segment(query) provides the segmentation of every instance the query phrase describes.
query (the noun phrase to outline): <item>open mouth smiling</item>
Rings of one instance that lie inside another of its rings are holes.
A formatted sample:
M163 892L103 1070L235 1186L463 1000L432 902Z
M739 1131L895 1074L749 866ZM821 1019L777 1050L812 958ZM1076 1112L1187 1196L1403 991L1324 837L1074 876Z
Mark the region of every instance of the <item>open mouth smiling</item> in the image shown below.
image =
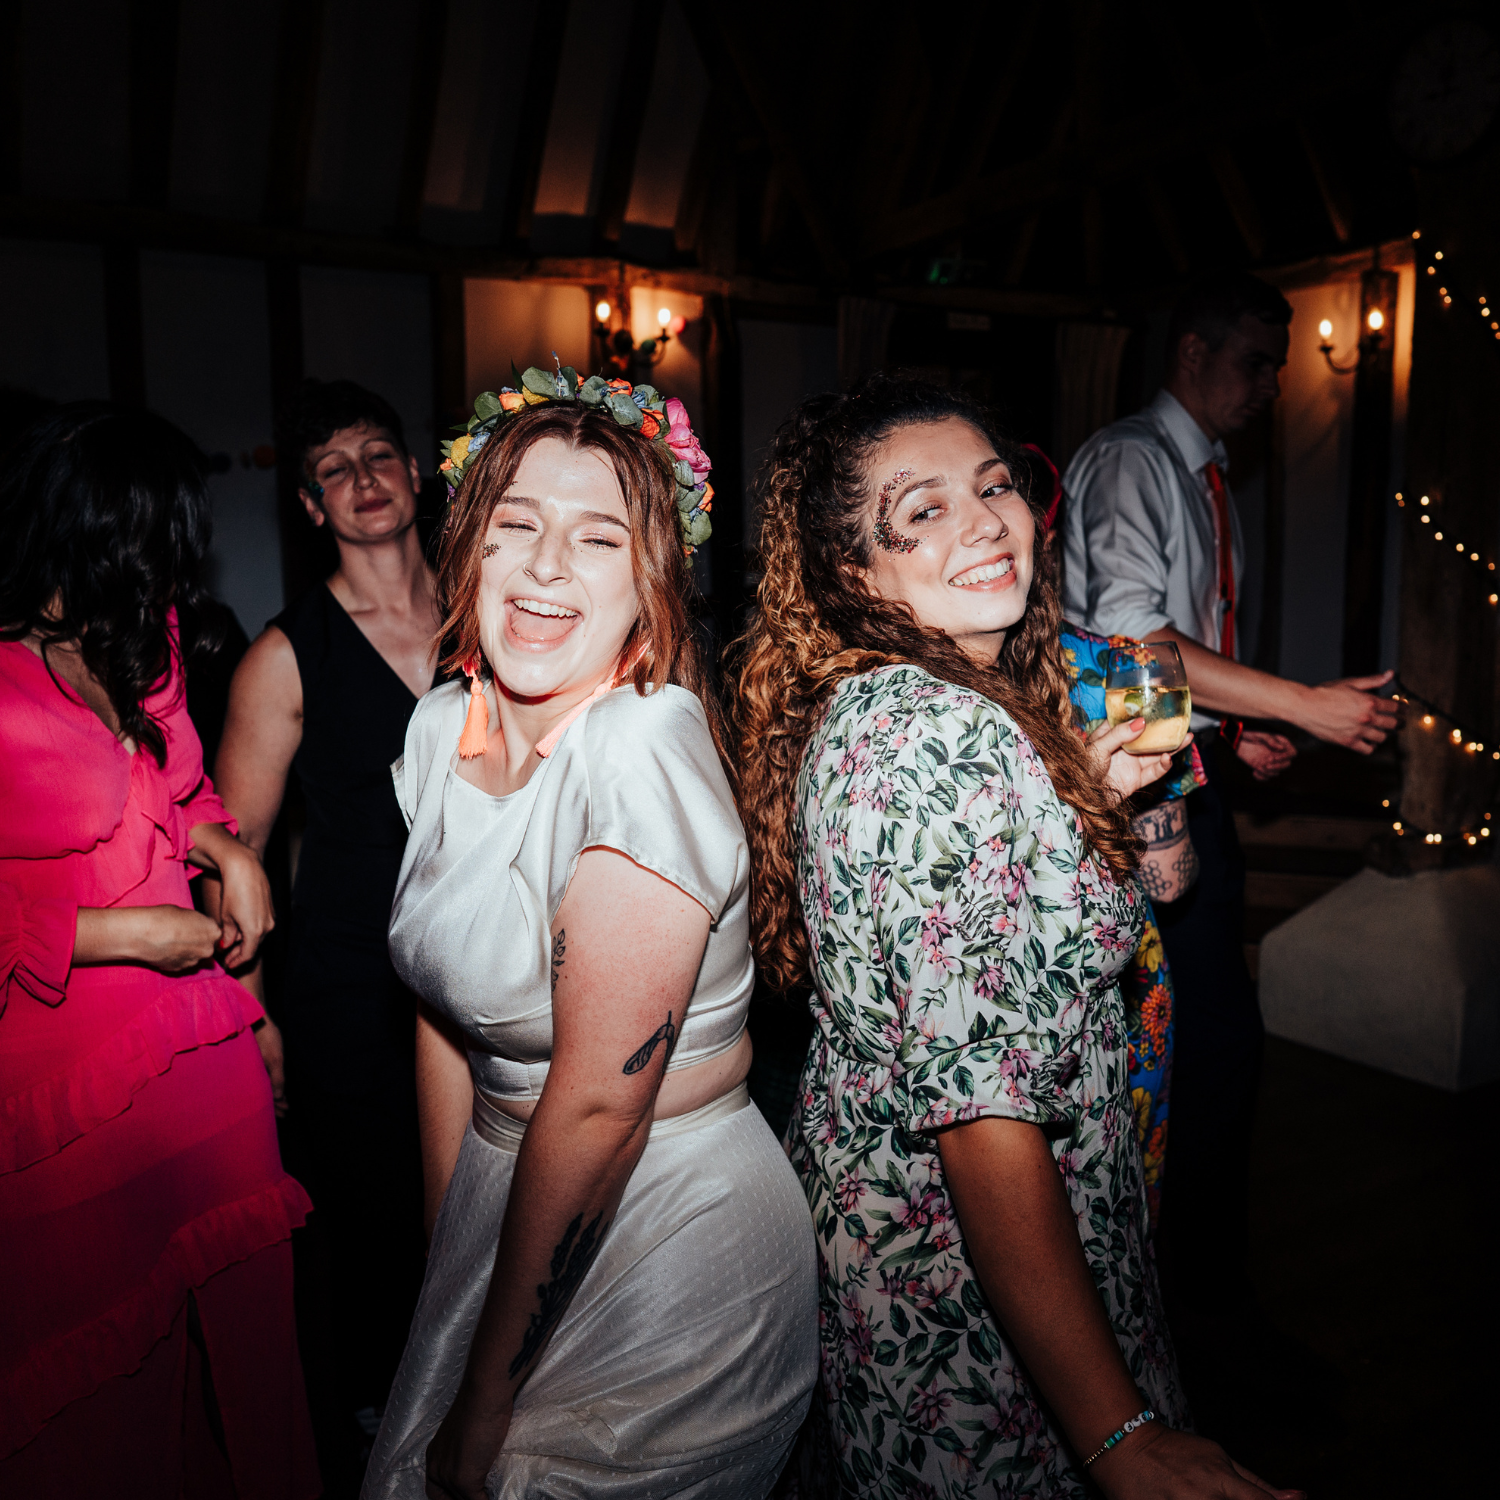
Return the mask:
M513 598L508 602L515 608L526 613L541 616L569 619L578 617L579 612L564 606L544 601L524 598Z
M1014 558L1005 557L971 569L949 580L953 586L964 588L980 585L1013 575L1014 571Z

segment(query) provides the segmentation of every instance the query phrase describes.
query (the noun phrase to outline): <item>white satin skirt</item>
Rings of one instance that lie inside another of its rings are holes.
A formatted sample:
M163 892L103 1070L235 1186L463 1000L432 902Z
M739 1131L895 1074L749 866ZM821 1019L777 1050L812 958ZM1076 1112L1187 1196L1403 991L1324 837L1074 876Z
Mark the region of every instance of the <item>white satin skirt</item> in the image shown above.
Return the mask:
M813 1230L804 1194L779 1144L742 1087L702 1110L656 1124L598 1256L518 1397L506 1441L486 1484L488 1500L691 1497L695 1500L757 1500L772 1489L806 1412L817 1371L817 1280ZM361 1500L425 1500L425 1449L455 1397L489 1283L523 1126L492 1110L480 1096L437 1220L421 1297L366 1474Z

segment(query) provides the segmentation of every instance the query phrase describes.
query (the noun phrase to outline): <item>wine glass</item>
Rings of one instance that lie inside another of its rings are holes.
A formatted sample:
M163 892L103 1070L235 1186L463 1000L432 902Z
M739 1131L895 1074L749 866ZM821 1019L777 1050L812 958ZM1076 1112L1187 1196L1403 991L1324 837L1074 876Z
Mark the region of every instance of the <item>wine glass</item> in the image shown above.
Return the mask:
M1191 694L1178 647L1169 641L1112 648L1109 652L1105 690L1107 720L1112 726L1142 718L1147 721L1141 734L1122 748L1134 756L1176 752L1188 734L1191 714Z

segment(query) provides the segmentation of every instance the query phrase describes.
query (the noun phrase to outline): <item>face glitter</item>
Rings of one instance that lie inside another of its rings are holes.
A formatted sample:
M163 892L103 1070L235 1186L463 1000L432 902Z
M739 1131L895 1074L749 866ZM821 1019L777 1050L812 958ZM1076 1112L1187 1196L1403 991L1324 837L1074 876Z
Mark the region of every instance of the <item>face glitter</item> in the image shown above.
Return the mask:
M486 559L495 554L500 550L500 544L493 542L489 542L484 545L482 549L482 559Z
M919 539L906 536L894 530L886 516L893 491L912 476L913 470L903 469L898 471L881 487L874 536L877 545L888 552L906 554L916 549L920 544Z

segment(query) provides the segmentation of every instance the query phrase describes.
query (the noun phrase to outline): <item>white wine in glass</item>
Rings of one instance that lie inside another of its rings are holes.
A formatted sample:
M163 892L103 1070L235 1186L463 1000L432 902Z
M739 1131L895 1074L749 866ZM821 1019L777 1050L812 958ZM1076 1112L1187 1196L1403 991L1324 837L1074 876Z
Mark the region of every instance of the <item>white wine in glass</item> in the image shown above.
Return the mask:
M1126 752L1137 756L1176 752L1188 734L1191 714L1191 694L1178 648L1169 641L1110 649L1105 687L1106 716L1112 727L1141 717L1147 721L1141 735L1124 746Z

